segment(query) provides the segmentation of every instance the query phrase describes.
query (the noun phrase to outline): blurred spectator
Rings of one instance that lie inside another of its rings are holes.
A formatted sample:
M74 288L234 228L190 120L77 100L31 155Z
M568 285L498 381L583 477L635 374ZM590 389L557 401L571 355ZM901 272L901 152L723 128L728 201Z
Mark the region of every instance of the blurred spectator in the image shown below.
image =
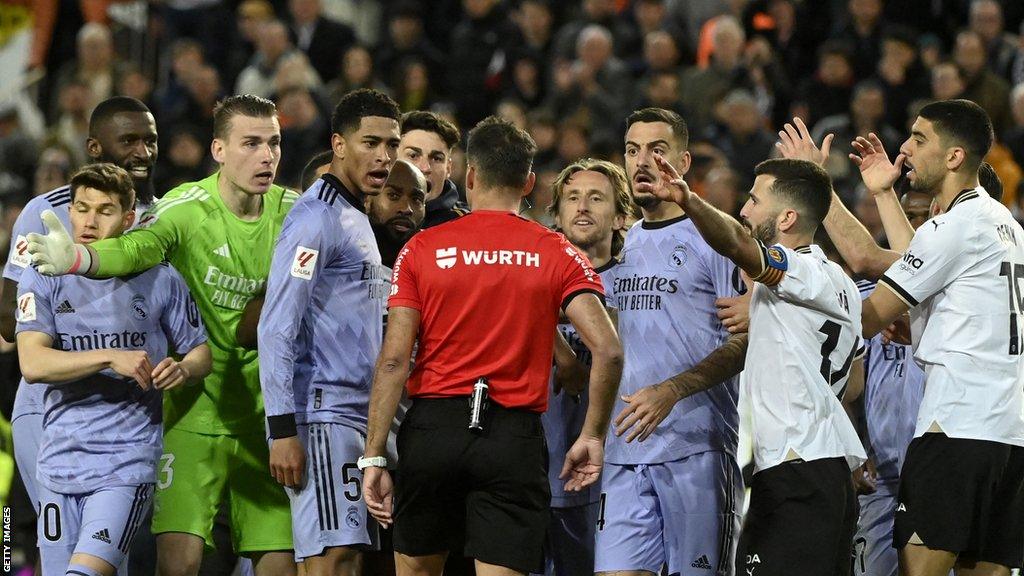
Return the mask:
M875 200L862 183L855 191L854 213L875 240L877 243L885 238L884 229L878 209Z
M1010 122L1009 99L1009 88L1008 83L987 67L987 57L982 37L976 32L965 30L957 34L953 58L962 71L966 84L964 96L980 105L990 116L997 139L1001 138Z
M671 71L677 73L681 56L675 40L667 31L657 30L648 33L644 36L643 47L643 57L640 70L644 75L666 71Z
M825 117L845 112L851 97L854 75L850 52L846 44L835 40L824 42L819 50L819 64L815 77L806 79L797 89L794 105L794 116L801 116L808 125L812 126Z
M459 125L465 127L473 126L487 115L503 91L506 80L508 57L521 42L519 32L512 22L504 5L497 0L463 0L464 17L456 26L452 32L448 62L453 63L447 70L446 85L448 96L455 102Z
M685 0L667 0L666 10L669 16L668 21L669 25L682 32L684 44L680 48L684 53L697 54L702 28L711 20L730 13L731 9L730 2L726 0L703 0L699 1Z
M275 95L282 94L290 89L297 88L318 92L324 87L320 77L303 52L294 51L282 57L277 68L273 81L273 90Z
M34 196L41 195L67 184L73 171L76 167L73 161L71 151L60 142L51 142L44 147L39 155L39 160L35 171L32 192Z
M535 171L539 171L543 167L558 165L556 148L558 139L558 126L552 114L542 109L529 114L527 118L527 130L536 143L537 149L534 160ZM553 168L558 172L561 168Z
M812 74L816 65L815 56L819 35L824 34L825 26L820 26L821 30L815 30L814 16L809 12L815 4L793 0L753 0L748 6L748 18L755 33L768 39L790 83Z
M550 6L546 0L523 0L513 14L513 18L521 33L525 50L544 59L550 54L554 30L553 26L554 20Z
M1005 137L1005 142L1007 147L1010 151L1018 164L1024 166L1024 84L1018 84L1012 91L1010 97L1010 103L1013 122L1013 126L1007 133Z
M371 88L386 92L391 92L375 75L373 60L369 51L363 46L357 45L350 48L344 55L342 59L342 73L340 77L329 83L325 88L328 101L332 106L343 96L350 91L362 88Z
M1005 189L1012 192L1008 194L1004 193L1000 200L1008 206L1014 205L1016 201L1013 192L1017 191L1022 179L1022 170L1020 166L1014 159L1010 150L1000 142L995 141L984 159L988 163L999 181L1003 184Z
M156 110L153 91L154 87L150 78L137 68L133 66L126 68L125 72L120 78L118 83L116 92L117 94L134 98L142 102L151 110Z
M706 179L711 170L718 167L728 167L729 163L724 154L711 143L705 140L696 140L690 142L688 149L691 155L690 168L683 177L693 191L702 197L706 197Z
M213 133L213 109L216 103L223 95L219 75L212 66L202 66L188 76L186 87L186 97L182 106L172 114L165 115L160 121L162 127L166 125L170 127L187 126L207 145L212 141Z
M740 206L738 200L740 196L739 179L734 171L727 166L718 166L710 169L704 179L704 198L715 207L730 215L737 215Z
M498 103L495 111L495 115L511 123L517 127L524 130L527 129L527 121L526 110L521 103L515 100L506 99Z
M324 5L323 12L325 16L346 25L352 29L358 42L367 46L376 46L381 41L379 36L382 28L384 9L389 5L379 0L326 0Z
M633 109L640 109L650 107L656 107L671 110L686 118L685 109L681 102L681 80L679 75L672 71L661 71L648 75L646 83L642 85L642 92L641 97L633 107Z
M579 37L583 30L590 26L595 25L603 27L611 34L616 56L626 57L638 51L640 40L636 29L628 18L621 18L616 12L616 0L581 0L581 13L575 18L564 24L557 34L554 41L554 58L571 59L578 51Z
M444 77L445 65L445 56L424 33L421 7L416 2L402 2L391 9L386 39L376 51L375 67L380 70L392 71L397 69L402 62L411 58L417 58L426 64L433 82L438 82Z
M941 40L935 34L926 34L921 36L919 41L920 55L921 62L926 69L930 69L942 60L944 56Z
M174 39L187 37L201 42L206 59L220 71L226 67L230 43L225 36L225 32L234 30L233 15L227 3L222 0L163 0L156 5L163 8L162 13L166 37Z
M223 78L226 85L234 86L238 76L253 58L257 38L261 25L273 20L275 16L273 7L268 0L243 0L237 7L235 20L236 28L227 56L227 64Z
M682 102L689 114L686 119L692 133L701 134L713 120L713 107L735 88L748 87L749 83L742 59L745 40L745 34L738 21L733 16L722 16L715 19L711 39L712 50L709 65L705 68L695 66L688 69L683 76Z
M547 94L543 69L543 61L529 54L518 57L512 64L512 71L511 84L508 88L507 95L517 100L526 106L532 108L540 106L544 101Z
M918 51L915 32L902 27L890 26L883 37L882 43L881 58L877 65L876 76L884 88L887 103L886 118L888 123L894 126L902 126L907 120L907 107L912 101L929 96L930 89L927 71L918 58Z
M577 39L577 59L571 63L557 63L554 73L555 90L553 104L556 114L565 118L579 112L585 112L590 118L602 120L591 123L593 142L607 143L620 141L619 119L623 117L632 97L630 90L632 82L624 63L613 55L613 37L609 31L598 25L590 25L581 31Z
M829 158L825 166L833 180L834 189L845 202L849 202L860 180L859 170L848 160L848 155L853 152L851 142L858 136L866 137L870 133L875 133L882 141L887 152L894 157L902 141L901 134L893 127L885 122L887 104L884 91L881 85L875 81L867 80L857 84L854 89L848 112L824 118L814 126L811 132L813 140L820 143L827 134L834 134Z
M571 118L559 124L557 150L557 161L553 168L558 169L563 168L579 159L590 156L590 132L587 123L575 118Z
M163 88L158 90L157 95L158 108L154 111L159 116L176 111L184 106L187 95L186 83L189 76L205 64L202 46L196 41L189 38L183 38L172 42L170 49L170 67Z
M96 102L106 99L113 95L124 67L115 60L112 36L108 27L99 23L88 23L81 28L77 35L77 45L76 59L66 64L58 71L56 79L56 92L59 99L64 87L74 80L86 84Z
M766 159L772 154L774 144L777 138L765 129L765 119L758 107L756 100L750 93L744 90L733 90L721 103L718 109L721 126L717 126L709 132L709 140L725 154L741 179L740 187L749 188L754 179L754 169L757 164Z
M274 20L260 25L256 43L256 52L250 64L240 73L236 83L234 92L238 94L252 94L264 97L270 97L273 93L273 79L284 56L293 51L288 35L288 30L282 22Z
M64 83L58 95L59 114L52 130L52 137L61 143L71 151L74 164L80 165L86 162L88 158L85 147L85 143L88 136L89 117L96 102L89 85L84 81L74 78Z
M294 46L307 55L309 62L324 81L329 81L337 76L339 71L339 56L356 43L355 35L350 27L323 16L320 0L289 0L288 5L291 18L290 37Z
M0 194L12 192L26 194L30 191L37 159L36 138L25 127L15 105L8 100L0 109ZM84 139L80 145L84 150Z
M931 71L931 85L932 97L936 100L943 100L962 98L967 85L966 84L961 69L954 63L950 61L943 61L934 66Z
M210 142L190 127L186 125L176 127L171 130L167 140L168 144L162 148L158 160L158 167L154 175L154 189L159 196L183 183L200 180L208 175L210 171L208 153Z
M873 75L880 55L879 51L882 39L882 0L848 0L847 7L849 20L833 38L843 41L851 47L851 60L854 75L856 79L864 79Z
M283 185L298 188L301 169L311 157L329 145L331 140L331 130L329 118L322 113L310 91L302 87L293 87L281 93L277 101L282 133L281 158L276 179Z
M394 88L394 96L402 111L424 110L429 109L436 99L427 66L422 59L411 57L400 63L397 69L392 84Z
M1011 80L1011 68L1017 52L1018 40L1015 36L1004 31L1004 22L1002 6L997 0L973 0L970 5L969 29L980 36L987 51L989 68L1006 80Z

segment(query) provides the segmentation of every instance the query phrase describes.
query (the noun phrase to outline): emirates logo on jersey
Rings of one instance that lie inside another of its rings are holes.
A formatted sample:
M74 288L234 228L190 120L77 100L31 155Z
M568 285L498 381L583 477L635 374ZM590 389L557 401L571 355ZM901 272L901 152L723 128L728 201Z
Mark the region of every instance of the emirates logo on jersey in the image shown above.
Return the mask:
M450 247L448 248L441 248L436 250L435 253L436 263L439 268L444 269L450 269L456 264L457 258L457 247Z

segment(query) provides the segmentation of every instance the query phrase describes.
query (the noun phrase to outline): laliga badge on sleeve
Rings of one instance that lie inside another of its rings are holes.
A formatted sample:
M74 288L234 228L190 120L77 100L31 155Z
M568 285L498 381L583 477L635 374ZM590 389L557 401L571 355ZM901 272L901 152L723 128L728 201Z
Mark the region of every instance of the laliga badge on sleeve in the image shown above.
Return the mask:
M311 280L318 256L319 251L299 245L301 246L297 246L291 269L291 276L304 280Z

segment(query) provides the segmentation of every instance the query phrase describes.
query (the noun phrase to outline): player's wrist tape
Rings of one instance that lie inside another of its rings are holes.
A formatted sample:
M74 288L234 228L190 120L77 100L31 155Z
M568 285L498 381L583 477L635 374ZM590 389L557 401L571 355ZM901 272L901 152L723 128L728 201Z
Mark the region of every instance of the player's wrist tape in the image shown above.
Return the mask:
M372 467L387 468L387 460L385 456L365 457L366 456L358 458L357 463L357 468L361 471L368 467Z
M266 417L271 438L276 439L292 437L297 435L297 427L294 413L290 413Z
M92 262L91 254L86 246L79 244L73 244L76 254L75 259L68 271L69 274L85 275L90 269Z

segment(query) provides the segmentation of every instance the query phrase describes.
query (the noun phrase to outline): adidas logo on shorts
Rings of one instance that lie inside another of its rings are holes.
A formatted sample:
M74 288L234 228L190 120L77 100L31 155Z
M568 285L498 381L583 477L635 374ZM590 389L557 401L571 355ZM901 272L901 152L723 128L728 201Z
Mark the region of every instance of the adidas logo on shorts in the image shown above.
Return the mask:
M700 557L691 563L691 567L696 568L708 570L712 570L712 567L707 556L702 554Z
M93 534L92 538L110 544L111 540L107 529L103 529Z
M68 300L64 299L57 307L54 311L55 314L75 313L75 310Z

